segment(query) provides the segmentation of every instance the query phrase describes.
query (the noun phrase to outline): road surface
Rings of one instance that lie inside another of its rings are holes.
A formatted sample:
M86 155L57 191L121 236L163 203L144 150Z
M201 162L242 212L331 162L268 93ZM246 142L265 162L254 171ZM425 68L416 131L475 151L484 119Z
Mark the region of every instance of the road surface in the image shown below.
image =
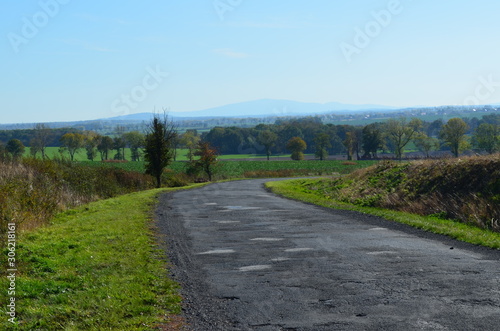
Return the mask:
M177 192L164 195L157 210L158 227L165 236L174 279L181 283L185 317L193 330L477 330L500 330L500 252L465 244L371 216L351 212L331 210L278 197L266 191L263 186L264 180L247 180L208 185L204 188Z

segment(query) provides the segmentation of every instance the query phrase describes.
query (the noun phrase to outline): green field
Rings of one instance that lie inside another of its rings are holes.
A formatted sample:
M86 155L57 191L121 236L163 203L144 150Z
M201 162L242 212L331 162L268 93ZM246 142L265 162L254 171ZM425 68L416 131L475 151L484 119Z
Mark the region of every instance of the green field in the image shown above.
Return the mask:
M221 161L216 165L215 172L218 179L238 178L247 177L270 177L291 176L314 176L344 174L350 173L354 170L367 167L377 163L377 161L364 161L348 162L336 160L332 161ZM130 171L145 172L144 162L107 163L97 162L83 161L82 164L94 166L118 167ZM188 162L179 161L175 161L167 168L176 173L180 173L185 171Z
M266 159L266 155L248 154L238 154L234 155L221 155L219 158L223 160L226 159ZM70 158L69 153L65 152L62 155L59 151L59 147L46 147L46 153L47 157L51 159L56 158ZM186 161L189 159L185 156L189 151L186 149L177 149L177 153L176 158L177 161ZM75 155L75 161L88 161L85 149L83 149L78 151ZM130 148L125 148L125 157L127 160L131 160L131 152ZM26 158L30 156L30 148L26 147L25 154ZM116 153L114 150L109 152L109 158L112 159ZM100 161L100 154L97 154L95 161ZM40 152L36 157L41 157ZM288 155L282 157L288 158Z

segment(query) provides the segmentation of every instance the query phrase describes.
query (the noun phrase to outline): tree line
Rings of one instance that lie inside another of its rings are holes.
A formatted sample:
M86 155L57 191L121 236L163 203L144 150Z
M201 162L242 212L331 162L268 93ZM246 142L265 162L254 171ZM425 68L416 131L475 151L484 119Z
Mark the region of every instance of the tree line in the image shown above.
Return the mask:
M376 159L379 152L393 153L396 158L402 158L406 148L412 142L416 148L427 156L433 151L446 150L457 156L462 152L473 148L481 152L493 153L500 150L500 114L485 115L482 119L469 119L453 118L445 122L441 120L430 122L425 122L417 118L410 119L404 118L390 119L385 122L374 123L364 126L324 124L318 118L312 117L288 120L279 120L272 124L260 124L252 128L228 127L217 127L201 135L200 139L208 142L219 150L221 154L260 154L271 155L292 154L292 159L302 159L304 153L315 154L321 161L329 155L346 154L349 159Z
M409 143L413 143L416 148L428 157L433 151L446 150L457 156L462 152L471 149L481 152L494 153L500 151L500 114L492 114L479 119L467 119L453 118L446 122L442 120L426 122L416 118L410 119L402 118L361 126L325 124L317 117L310 117L294 119L277 119L274 124L260 124L252 128L232 127L216 127L200 135L196 130L188 130L181 134L175 129L169 139L173 161L177 158L177 148L187 149L187 159L192 162L200 142L205 142L215 147L220 154L263 154L268 156L290 154L293 160L303 159L305 153L314 155L322 161L330 155L346 154L348 159L376 159L380 152L393 153L397 159L402 157ZM117 126L112 136L102 135L92 131L82 131L67 129L51 129L43 124L38 124L31 130L18 130L7 135L6 132L0 132L0 158L18 158L25 154L25 146L30 146L31 156L46 158L46 147L58 146L61 155L69 155L70 160L74 160L75 154L83 150L88 160L125 160L125 149L129 148L131 152L130 161L144 161L144 150L146 143L146 134L138 131L127 132L124 127Z

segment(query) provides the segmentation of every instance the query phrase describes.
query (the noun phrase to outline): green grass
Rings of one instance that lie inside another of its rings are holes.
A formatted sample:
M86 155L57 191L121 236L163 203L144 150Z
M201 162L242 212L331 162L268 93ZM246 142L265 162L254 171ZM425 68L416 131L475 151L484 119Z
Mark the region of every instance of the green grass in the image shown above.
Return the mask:
M495 249L500 249L500 233L478 228L474 226L449 220L442 219L438 217L417 215L384 209L357 206L340 202L327 198L318 191L311 190L307 187L316 181L311 179L289 180L291 181L270 182L265 185L276 193L286 197L330 208L338 209L351 210L382 217L388 220L406 224L427 231L448 236L458 240Z
M51 225L31 232L19 233L17 240L17 260L19 272L16 282L16 299L19 324L15 326L8 322L3 304L0 329L13 330L150 330L166 321L167 315L180 313L180 298L177 292L178 285L167 279L164 252L156 245L151 222L151 211L158 195L169 189L161 189L140 192L97 202L60 214L53 220ZM6 277L2 277L1 287L7 289ZM2 303L5 299L6 291L2 291Z
M242 178L247 174L249 178L255 175L269 175L269 177L278 177L281 173L290 176L310 176L340 174L347 174L357 169L364 168L377 163L377 161L359 161L348 163L339 160L327 161L227 161L221 160L216 167L216 176L221 179L236 178ZM131 171L144 172L144 162L111 163L93 162L81 162L86 165L95 166L117 167ZM172 163L169 167L174 173L185 172L186 162L177 161Z

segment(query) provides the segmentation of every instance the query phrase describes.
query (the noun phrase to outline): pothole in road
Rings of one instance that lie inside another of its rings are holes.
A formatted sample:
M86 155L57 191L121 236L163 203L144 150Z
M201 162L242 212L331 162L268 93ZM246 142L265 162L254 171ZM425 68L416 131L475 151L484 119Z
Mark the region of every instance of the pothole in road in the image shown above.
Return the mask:
M255 271L270 269L273 266L269 265L254 265L252 266L247 266L239 268L238 270L242 272Z
M213 250L200 253L196 254L198 255L202 255L219 254L230 254L235 253L235 251L231 249L219 249L217 250Z

